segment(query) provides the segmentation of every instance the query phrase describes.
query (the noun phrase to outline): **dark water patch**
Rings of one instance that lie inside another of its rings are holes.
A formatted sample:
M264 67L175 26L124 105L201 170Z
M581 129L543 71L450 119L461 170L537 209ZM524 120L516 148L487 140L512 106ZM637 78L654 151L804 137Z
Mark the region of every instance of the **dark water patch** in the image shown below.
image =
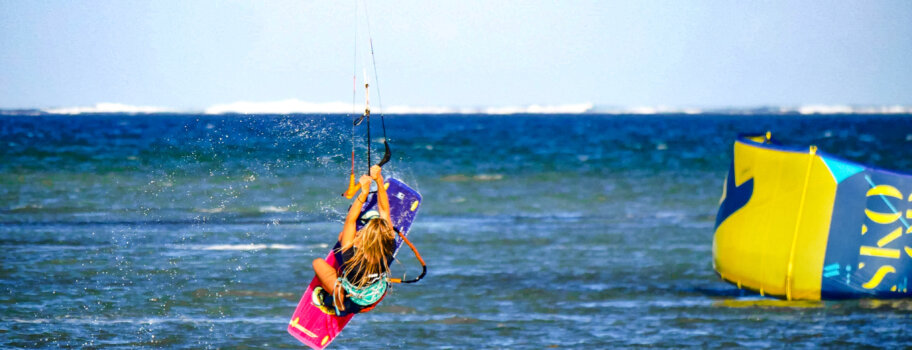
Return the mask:
M407 306L399 305L391 305L389 306L380 304L373 310L371 312L387 313L400 314L407 314L414 313L418 310L416 308Z
M465 324L474 324L480 322L480 320L472 318L466 317L459 317L453 316L455 317L450 317L442 319L427 321L430 323L436 323L448 325Z

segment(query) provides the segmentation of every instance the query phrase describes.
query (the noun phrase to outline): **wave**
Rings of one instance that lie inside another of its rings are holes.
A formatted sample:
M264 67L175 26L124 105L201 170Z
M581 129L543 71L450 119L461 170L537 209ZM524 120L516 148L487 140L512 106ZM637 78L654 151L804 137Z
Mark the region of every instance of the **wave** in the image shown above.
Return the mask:
M151 324L174 323L188 323L192 324L209 323L227 324L242 323L267 324L287 324L288 320L285 318L263 317L237 317L215 318L187 317L155 318L97 318L93 317L89 318L61 317L59 318L44 318L28 319L14 318L7 320L14 323L29 324L84 324L97 325L124 324Z
M262 213L281 213L286 212L290 209L288 207L266 206L260 206L258 210Z
M616 300L612 300L588 302L583 302L575 305L576 307L594 309L604 309L608 308L623 309L637 309L645 307L668 308L697 307L701 307L712 306L715 301L710 299L694 298L676 298L672 299L642 300L636 299Z
M480 182L495 181L502 180L504 176L501 174L478 174L470 176L461 174L455 174L453 175L448 175L441 178L442 181L449 182L462 182L473 181Z
M172 246L178 249L208 251L239 251L262 250L303 250L313 248L327 248L330 246L324 243L305 246L300 245L280 244L275 243L271 244L255 243L250 243L246 244L221 244L199 245L180 245Z
M25 251L34 251L57 250L69 250L90 251L103 249L112 247L110 245L88 244L87 245L71 244L53 244L31 243L13 243L11 244L0 244L0 249L6 250Z
M303 250L316 248L321 249L329 248L329 245L325 243L306 245L299 245L275 243L266 244L264 243L249 243L247 244L174 244L156 245L158 244L146 245L136 245L129 247L132 249L160 249L165 248L183 250L208 251L239 251L262 250ZM0 249L15 250L20 251L24 250L29 251L62 250L81 250L88 251L109 248L113 245L90 244L86 245L71 244L73 245L61 244L19 243L14 244L0 244Z

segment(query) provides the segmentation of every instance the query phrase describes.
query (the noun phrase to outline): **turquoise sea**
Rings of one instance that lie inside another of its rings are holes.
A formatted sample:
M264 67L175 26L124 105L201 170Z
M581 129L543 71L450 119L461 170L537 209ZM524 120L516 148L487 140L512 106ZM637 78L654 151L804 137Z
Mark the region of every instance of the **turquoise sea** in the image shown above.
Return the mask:
M394 157L385 171L420 190L425 200L410 235L428 264L428 276L416 285L398 285L375 311L355 317L331 348L546 349L762 347L899 348L912 346L912 300L849 300L818 302L786 302L743 291L718 279L710 264L713 226L734 139L740 133L770 131L783 144L814 145L831 154L901 172L912 172L912 115L638 115L404 115L385 118ZM103 114L71 116L0 116L0 317L0 348L301 348L284 329L312 274L310 260L324 256L338 233L348 202L339 195L347 184L351 150L350 119L343 115L245 116ZM418 264L405 249L394 268L396 274L421 272ZM365 169L363 127L358 128L356 167ZM375 119L374 142L380 137Z

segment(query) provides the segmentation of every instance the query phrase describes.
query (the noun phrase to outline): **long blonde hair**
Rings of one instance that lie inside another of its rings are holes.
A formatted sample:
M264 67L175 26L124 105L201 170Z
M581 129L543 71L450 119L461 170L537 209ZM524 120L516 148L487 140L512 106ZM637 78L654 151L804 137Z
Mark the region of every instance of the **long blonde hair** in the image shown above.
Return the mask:
M348 275L356 266L360 266L362 273L358 281L348 281L360 289L368 285L375 280L377 276L381 276L389 271L387 257L392 255L393 243L395 236L395 232L391 225L385 219L379 218L372 219L359 230L353 242L358 248L354 253L353 257L346 261L342 266L343 276Z

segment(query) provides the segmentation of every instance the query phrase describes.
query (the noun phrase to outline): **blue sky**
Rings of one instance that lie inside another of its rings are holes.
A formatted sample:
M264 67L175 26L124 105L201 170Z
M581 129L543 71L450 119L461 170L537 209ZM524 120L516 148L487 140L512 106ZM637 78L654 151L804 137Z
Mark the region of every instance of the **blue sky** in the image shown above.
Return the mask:
M587 102L607 106L683 106L708 107L817 104L912 105L912 1L383 1L367 1L384 105L447 106L557 105ZM365 53L367 40L356 41L356 28L366 28L365 16L356 14L355 1L30 1L0 0L0 108L39 108L94 105L99 101L194 110L237 101L271 101L291 99L314 102L351 102L355 47Z

